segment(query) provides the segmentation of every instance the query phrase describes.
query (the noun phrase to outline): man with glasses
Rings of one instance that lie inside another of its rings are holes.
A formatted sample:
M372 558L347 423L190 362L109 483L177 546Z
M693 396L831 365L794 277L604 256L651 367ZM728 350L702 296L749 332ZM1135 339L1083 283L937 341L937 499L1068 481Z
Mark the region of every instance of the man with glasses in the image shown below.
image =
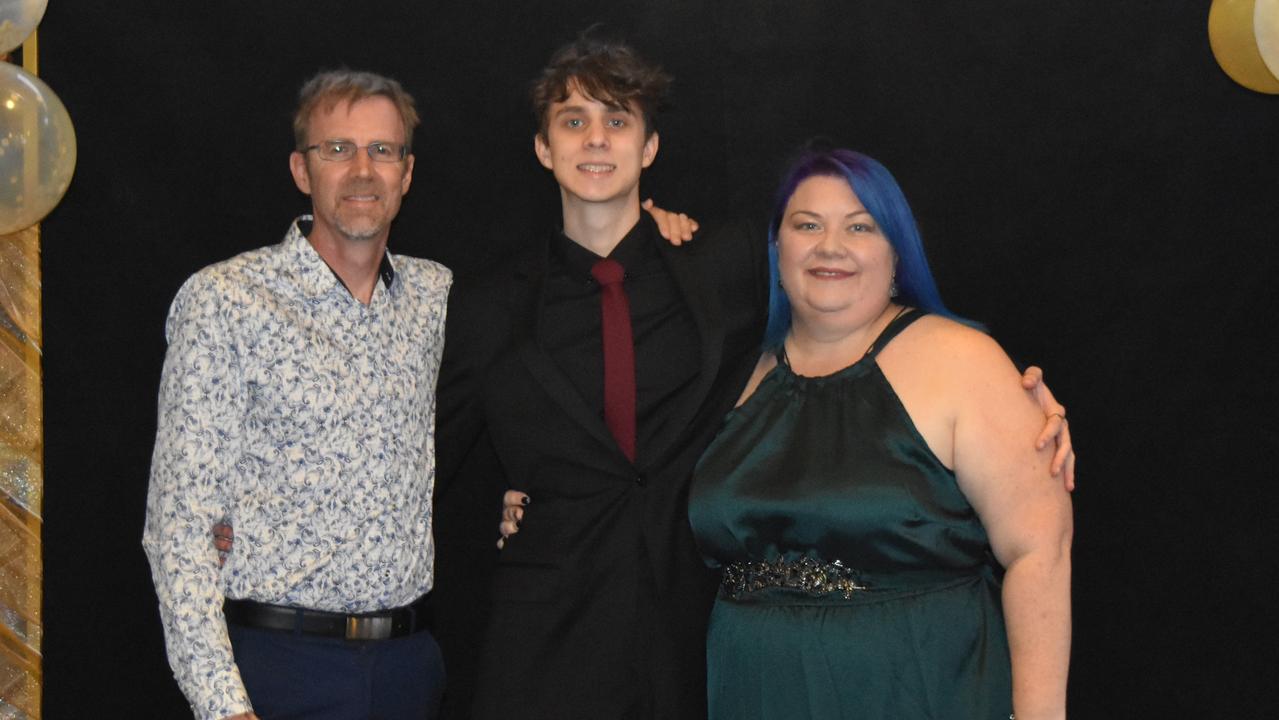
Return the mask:
M144 541L160 603L170 665L197 718L314 717L339 718L422 718L436 715L445 676L438 646L425 627L424 598L433 585L432 494L434 479L434 406L450 272L436 263L387 253L389 227L412 180L411 136L418 121L412 98L393 80L366 72L323 72L303 85L294 124L296 143L289 165L298 188L311 197L312 214L295 220L279 245L258 249L203 269L183 284L170 310ZM222 569L208 531L218 521L235 525L236 548Z

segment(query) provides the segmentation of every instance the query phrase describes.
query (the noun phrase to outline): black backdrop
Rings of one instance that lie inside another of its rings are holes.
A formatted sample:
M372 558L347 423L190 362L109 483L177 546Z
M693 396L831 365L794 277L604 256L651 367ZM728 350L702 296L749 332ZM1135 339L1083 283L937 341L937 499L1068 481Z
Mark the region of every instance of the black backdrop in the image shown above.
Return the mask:
M1278 669L1268 588L1275 585L1277 386L1273 376L1279 222L1279 98L1251 93L1228 80L1211 57L1206 31L1208 0L1000 0L942 3L919 0L668 1L434 2L52 0L41 31L42 75L64 101L77 127L80 160L72 189L44 225L46 444L45 716L68 718L138 710L149 718L188 714L169 673L140 538L166 307L183 278L207 263L278 240L290 219L308 206L286 172L290 112L298 83L318 68L345 65L400 77L422 105L415 182L392 236L392 248L474 271L509 250L526 229L557 220L557 193L533 157L524 88L551 50L597 20L624 36L677 77L674 109L661 120L662 151L644 187L664 203L710 220L737 213L759 214L783 159L796 144L815 134L864 150L892 168L915 206L945 298L956 311L987 322L1010 352L1046 367L1051 387L1068 404L1081 457L1075 559L1076 634L1070 697L1075 718L1260 716Z

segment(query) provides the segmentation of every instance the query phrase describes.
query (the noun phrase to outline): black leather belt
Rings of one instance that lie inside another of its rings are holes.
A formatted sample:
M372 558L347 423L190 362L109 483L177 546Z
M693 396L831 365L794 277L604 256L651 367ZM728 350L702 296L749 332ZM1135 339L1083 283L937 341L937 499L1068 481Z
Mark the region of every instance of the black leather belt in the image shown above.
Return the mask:
M343 638L351 640L380 640L405 636L426 629L429 619L428 596L424 595L409 606L361 614L345 614L269 604L247 600L225 599L224 614L228 623L247 627L294 632L309 635Z

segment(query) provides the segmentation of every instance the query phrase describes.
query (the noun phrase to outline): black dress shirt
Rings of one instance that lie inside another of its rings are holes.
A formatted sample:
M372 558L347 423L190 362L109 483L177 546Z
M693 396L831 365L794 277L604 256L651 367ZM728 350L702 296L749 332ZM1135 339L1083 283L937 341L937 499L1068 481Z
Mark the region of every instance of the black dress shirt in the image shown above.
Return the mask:
M608 255L625 268L624 288L629 300L635 349L637 465L652 451L652 440L672 417L667 405L696 380L699 364L697 327L654 243L668 242L657 233L652 223L641 219ZM603 361L600 298L600 289L590 272L599 256L560 233L552 239L542 313L538 330L538 342L571 381L587 405L603 417Z

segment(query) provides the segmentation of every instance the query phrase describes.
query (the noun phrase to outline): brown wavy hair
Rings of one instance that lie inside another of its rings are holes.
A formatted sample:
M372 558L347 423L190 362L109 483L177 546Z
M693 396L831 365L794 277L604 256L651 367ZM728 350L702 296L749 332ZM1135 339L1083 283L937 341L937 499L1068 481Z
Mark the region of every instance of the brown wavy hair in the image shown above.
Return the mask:
M558 49L531 87L531 97L540 135L546 139L549 123L549 109L552 103L565 101L574 89L591 99L616 109L630 109L633 103L644 119L646 138L655 132L654 116L666 102L672 80L660 67L646 62L630 46L617 41L588 37L584 34L575 41Z

